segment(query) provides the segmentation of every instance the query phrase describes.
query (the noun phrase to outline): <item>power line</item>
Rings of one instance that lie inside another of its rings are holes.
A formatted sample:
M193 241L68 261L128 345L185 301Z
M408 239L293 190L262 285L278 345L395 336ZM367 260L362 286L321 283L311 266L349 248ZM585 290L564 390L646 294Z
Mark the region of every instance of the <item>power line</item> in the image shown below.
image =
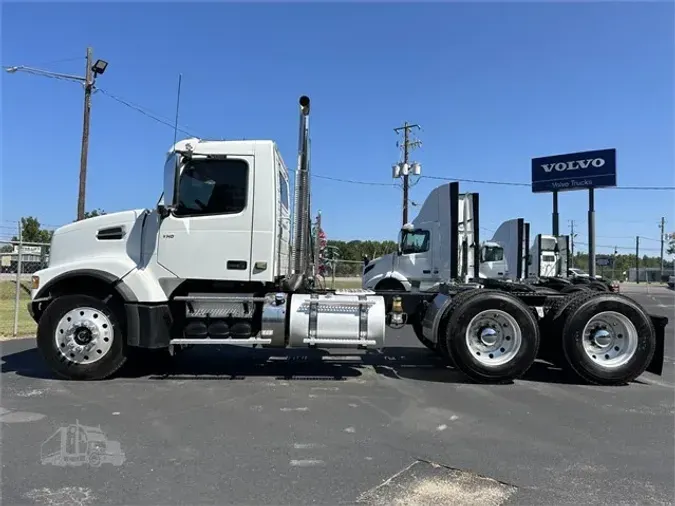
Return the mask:
M162 118L159 114L151 112L146 108L116 95L114 95L101 88L96 88L96 90L123 105L142 114L159 123L174 129L175 125L167 118ZM511 182L506 181L484 180L461 178L449 178L445 177L424 175L420 179L440 180L450 182L454 181L481 184L487 184L507 186L531 187L531 183ZM315 177L323 179L352 184L357 184L373 186L390 186L395 187L398 185L391 183L386 183L354 180L348 179L335 178L327 176L313 175ZM626 190L671 191L675 191L675 187L654 187L622 186L605 189ZM201 137L183 128L178 127L179 131L191 137ZM411 127L417 125L408 125Z
M421 177L423 178L436 180L451 181L466 182L482 184L490 184L510 186L516 186L531 187L531 184L527 183L510 182L500 181L479 180L459 178L447 178L436 176L430 176L426 175Z
M397 187L397 185L393 183L373 182L344 179L321 175L316 174L312 174L312 177L338 182L354 184L376 186Z
M97 88L97 90L106 96L127 107L138 112L151 119L159 123L174 129L177 126L169 120L165 120L142 107L132 103L120 97L110 93L101 88ZM177 130L191 137L199 137L199 136L178 126Z
M30 66L43 66L74 61L81 61L85 59L85 58L81 56L76 56L78 57L73 57L54 60L39 62L41 63L35 63ZM1 65L5 69L12 68L12 66Z

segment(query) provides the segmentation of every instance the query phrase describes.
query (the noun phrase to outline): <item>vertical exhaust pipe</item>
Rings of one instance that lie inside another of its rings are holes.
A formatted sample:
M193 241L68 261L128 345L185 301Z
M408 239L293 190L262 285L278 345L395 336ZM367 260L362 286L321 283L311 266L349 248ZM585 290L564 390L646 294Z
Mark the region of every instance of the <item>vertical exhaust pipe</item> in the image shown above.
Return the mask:
M309 245L310 225L309 156L309 124L310 98L302 95L299 100L300 111L298 161L295 177L294 211L293 222L293 278L295 278L291 284L298 288L301 284L309 268L309 259L310 251Z

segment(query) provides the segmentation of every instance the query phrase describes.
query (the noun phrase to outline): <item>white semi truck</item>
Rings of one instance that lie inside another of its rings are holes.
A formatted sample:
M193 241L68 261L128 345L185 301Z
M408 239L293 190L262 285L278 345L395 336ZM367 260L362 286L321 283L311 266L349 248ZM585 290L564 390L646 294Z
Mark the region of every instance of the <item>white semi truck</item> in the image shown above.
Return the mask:
M503 276L505 264L500 246L493 243L476 246L479 240L478 193L460 194L458 183L447 183L432 190L423 203L418 214L411 223L404 225L398 236L398 251L365 262L362 279L364 289L403 291L426 291L444 281L455 279L466 282L480 275L482 268L498 276ZM482 263L481 254L486 255L488 262Z
M447 282L433 292L378 292L370 290L334 291L317 288L311 264L309 186L309 97L300 97L300 139L292 218L290 213L288 172L274 141L205 141L190 139L178 142L169 151L164 168L163 196L155 209L137 209L79 221L57 229L53 235L49 266L33 275L30 311L38 325L37 346L50 368L62 378L95 381L113 376L139 347L168 351L187 345L236 345L284 348L384 348L386 327L411 324L417 337L476 382L507 382L524 374L538 356L552 360L589 382L608 385L629 382L646 370L662 374L665 318L649 315L639 304L618 294L593 292L565 296L531 291L481 288L477 285ZM450 278L456 280L458 248L451 248ZM457 186L449 210L458 209Z

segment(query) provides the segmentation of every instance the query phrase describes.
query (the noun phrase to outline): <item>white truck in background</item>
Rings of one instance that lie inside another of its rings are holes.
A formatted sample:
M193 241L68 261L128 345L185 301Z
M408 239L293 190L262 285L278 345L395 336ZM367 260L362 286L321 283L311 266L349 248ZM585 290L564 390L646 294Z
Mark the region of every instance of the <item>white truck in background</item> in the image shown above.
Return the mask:
M448 183L435 188L427 197L415 219L401 229L398 240L398 251L367 261L363 271L362 284L364 289L411 291L425 291L446 280L452 279L464 282L489 279L518 281L543 277L556 277L565 273L567 268L568 236L559 236L536 235L533 245L528 249L529 237L529 224L521 218L512 219L502 223L489 241L480 242L479 209L478 193L459 193L457 183ZM457 194L458 208L454 214L450 203L453 199L452 191ZM457 272L453 272L450 267L457 263Z
M477 193L460 193L455 183L448 183L433 190L424 202L417 217L401 229L398 240L398 251L365 262L362 277L362 285L365 289L414 292L431 290L437 285L450 279L462 282L479 281L483 284L503 280L528 283L541 289L563 290L567 292L580 290L579 285L589 285L591 280L567 279L570 262L569 236L536 235L530 246L530 224L522 218L507 220L500 225L488 241L480 241L479 226L479 201ZM597 290L614 289L599 281L592 286ZM450 203L455 197L458 203L457 212L453 215Z
M363 272L363 288L379 290L426 291L448 279L460 280L466 282L479 277L494 277L501 278L506 276L506 262L502 246L494 241L480 243L479 232L479 202L477 193L459 193L458 183L447 183L436 188L428 195L413 221L403 226L399 234L397 252L366 261ZM458 202L457 209L450 202Z

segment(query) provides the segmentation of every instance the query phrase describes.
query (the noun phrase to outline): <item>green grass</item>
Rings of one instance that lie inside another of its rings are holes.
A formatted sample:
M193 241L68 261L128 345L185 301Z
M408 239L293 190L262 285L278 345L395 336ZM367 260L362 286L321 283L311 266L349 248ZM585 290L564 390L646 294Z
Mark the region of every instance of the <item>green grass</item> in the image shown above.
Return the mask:
M329 288L339 289L354 288L362 288L362 277L346 278L336 278L333 285L332 280L329 276L326 279L326 286Z
M0 281L0 339L13 336L15 311L16 283L13 281ZM27 282L23 281L19 296L18 319L18 336L34 335L36 330L36 325L29 314L26 305L30 300L30 295L27 290L29 286Z

